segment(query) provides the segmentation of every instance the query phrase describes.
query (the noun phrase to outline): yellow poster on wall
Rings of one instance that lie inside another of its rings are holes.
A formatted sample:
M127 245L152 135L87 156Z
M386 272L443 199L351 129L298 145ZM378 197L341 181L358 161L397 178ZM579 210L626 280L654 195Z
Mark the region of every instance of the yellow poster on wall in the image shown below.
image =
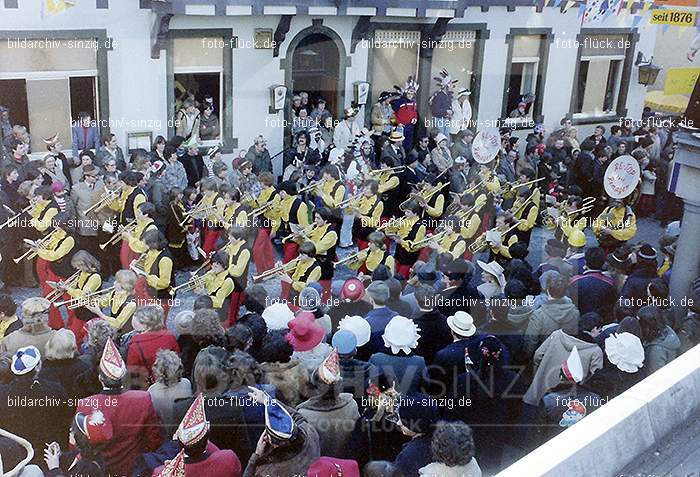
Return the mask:
M667 5L677 6L696 7L700 6L700 0L653 0L654 5L660 5L669 6Z
M668 70L664 86L664 94L668 95L681 94L691 94L700 73L700 68L672 68Z
M696 12L685 10L672 10L660 9L652 12L650 20L650 24L664 24L680 26L694 26L696 19Z

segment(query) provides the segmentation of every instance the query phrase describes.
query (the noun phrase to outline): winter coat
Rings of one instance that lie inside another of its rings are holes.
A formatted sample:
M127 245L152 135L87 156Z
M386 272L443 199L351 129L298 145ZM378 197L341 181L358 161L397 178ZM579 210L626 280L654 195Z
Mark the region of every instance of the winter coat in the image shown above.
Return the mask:
M658 278L655 265L654 267L647 267L639 268L632 272L626 279L621 292L621 298L628 300L633 300L630 304L638 308L641 306L641 301L646 301L648 296L647 289L650 282Z
M621 370L610 362L606 355L602 369L595 372L586 383L587 387L601 396L611 399L621 394L636 384L647 376L646 363L646 358L644 366L634 373L629 373Z
M524 363L529 361L529 357L525 352L524 334L534 310L528 303L508 308L506 316L498 319L491 320L479 329L479 332L484 335L494 335L502 342L510 353L514 363Z
M435 354L453 341L451 331L444 316L437 310L424 311L419 309L417 313L413 315L412 320L420 331L420 338L418 341L418 346L414 349L413 353L424 358L427 365L432 364Z
M576 346L581 359L584 378L603 367L603 352L597 344L584 341L569 335L561 330L555 330L536 351L533 358L536 370L533 380L523 399L526 404L537 406L541 398L547 391L552 389L560 383L561 366L566 362L574 346Z
M681 343L679 337L670 327L666 326L656 338L649 342L645 343L644 347L645 351L645 365L646 369L649 374L653 373L677 357Z
M353 445L351 450L354 455L354 459L361 468L368 462L374 460L385 460L392 461L400 452L403 444L408 440L401 432L396 424L383 417L376 421L371 420L377 410L373 408L368 408L365 413L356 423L352 439Z
M369 342L363 347L365 354L369 353L368 357L377 352L388 351L384 345L384 342L382 338L386 327L393 317L399 314L395 311L385 306L379 308L373 309L364 317L370 325L371 332Z
M192 385L188 379L183 378L178 382L167 386L161 382L157 382L151 385L147 391L151 397L152 401L160 422L164 426L174 428L180 423L175 421L174 414L174 405L176 400L186 398L192 396Z
M102 453L106 464L106 472L115 475L130 475L136 456L157 449L160 444L160 427L156 413L148 393L144 391L126 391L118 390L104 390L99 394L91 396L80 402L77 411L84 413L89 413L97 406L111 423L113 428L113 438Z
M352 394L358 402L367 394L365 392L370 380L376 384L378 377L381 373L374 364L354 358L346 359L340 358L339 363L340 367L342 392Z
M290 406L296 406L301 402L310 396L309 374L305 366L300 361L292 360L286 363L262 363L261 365L266 377L266 383L273 385L277 390L277 398L284 403Z
M85 363L77 358L55 360L43 359L40 374L40 378L58 383L62 385L71 399L81 398L91 394L90 390L85 384L80 377L85 375L89 370L89 366Z
M422 435L412 439L408 442L404 444L402 449L394 461L394 465L398 467L403 477L419 477L419 469L426 466L432 462L433 458L431 447L431 435Z
M180 161L177 160L173 162L168 161L166 164L162 180L167 191L170 191L174 188L178 188L182 190L187 187L188 183L187 176L184 166Z
M598 270L587 270L582 274L576 275L570 280L568 290L568 295L577 306L581 315L591 312L597 312L605 319L610 318L617 299L617 295L613 279Z
M413 355L405 356L402 351L399 355L391 355L384 353L376 353L372 355L369 362L377 367L387 378L388 382L395 382L395 387L398 392L403 395L412 392L417 392L421 390L421 384L423 381L423 374L426 370L426 364L424 358L420 356Z
M253 454L244 473L244 477L278 477L301 476L305 475L310 465L320 457L320 450L319 437L315 429L294 409L287 408L288 412L292 415L298 436L294 443L285 447L272 448L268 447L262 457Z
M310 350L301 352L295 351L292 355L292 360L301 362L306 368L310 376L315 371L332 351L332 347L328 343L320 342L317 346Z
M326 400L319 396L314 397L296 406L298 411L315 429L319 435L321 455L347 458L352 456L350 449L352 445L351 438L355 424L359 417L358 406L351 394L341 392L336 400Z
M73 416L73 408L67 404L68 396L64 388L58 383L42 379L36 381L29 375L16 377L8 384L0 386L0 400L2 411L0 411L0 428L22 437L31 443L35 451L32 463L43 465L43 450L46 444L55 441L59 443L63 449L68 447L68 432ZM38 408L36 403L42 401L31 401L41 399L45 404Z
M155 331L150 331L137 334L132 338L129 344L126 363L128 368L136 372L149 377L158 351L163 350L171 350L179 354L180 350L175 336L168 329L163 329Z
M529 354L533 352L541 342L553 332L557 330L561 330L570 335L576 335L578 331L579 312L574 304L560 298L561 299L551 299L544 303L537 309L533 313L528 324L525 334L525 343L526 349Z
M251 161L252 167L252 172L256 175L266 171L268 172L272 172L272 165L270 156L269 152L266 148L259 154L257 153L254 145L250 146L245 156L245 160Z
M45 355L45 349L46 343L56 332L47 326L34 333L30 333L22 329L13 332L5 336L0 343L0 351L4 351L13 354L20 348L28 346L33 346L37 347L42 355Z
M220 138L220 129L219 120L216 115L212 114L207 118L203 113L200 117L200 139L204 141L205 140L215 140Z

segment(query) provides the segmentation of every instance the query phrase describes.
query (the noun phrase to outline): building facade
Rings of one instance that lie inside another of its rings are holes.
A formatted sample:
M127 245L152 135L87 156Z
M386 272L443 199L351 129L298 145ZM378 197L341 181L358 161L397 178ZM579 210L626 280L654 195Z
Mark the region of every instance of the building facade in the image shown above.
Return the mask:
M655 27L633 28L634 9L582 26L578 3L560 2L557 7L530 0L375 0L314 0L302 3L287 0L80 0L59 15L46 12L43 0L0 0L0 103L11 108L14 122L29 125L33 152L44 150L40 139L58 131L70 150L70 123L80 111L88 111L115 135L122 146L144 144L158 135L173 135L173 120L186 90L212 95L221 125L221 138L229 154L249 147L255 135L265 135L271 155L283 149L289 133L289 107L278 111L272 107L271 86L286 86L288 96L305 90L313 98L323 97L335 119L358 98L358 83L370 83L366 105L360 108L360 117L368 122L371 105L381 92L403 84L410 74L420 83L417 100L422 113L428 113L428 100L436 88L433 79L443 67L472 93L469 98L477 126L490 125L507 116L523 95L535 95L522 130L531 128L533 122L543 122L550 131L566 116L586 132L596 124L613 124L625 116L640 117L646 88L638 83L634 59L639 51L650 57L656 40Z

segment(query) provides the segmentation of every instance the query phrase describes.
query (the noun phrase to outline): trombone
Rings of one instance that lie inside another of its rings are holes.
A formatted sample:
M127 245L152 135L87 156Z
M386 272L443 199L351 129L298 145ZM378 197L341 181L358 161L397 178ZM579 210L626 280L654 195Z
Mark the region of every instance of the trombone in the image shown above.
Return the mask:
M536 179L529 181L525 182L515 181L511 184L510 182L505 184L500 192L502 194L507 194L514 190L516 190L521 187L530 185L538 182L545 179L543 176L542 178Z
M124 185L120 183L117 188L112 190L108 190L104 193L101 196L92 206L85 210L85 214L96 213L100 211L110 203L116 199L121 195Z
M170 288L169 295L174 296L179 292L185 292L197 289L203 287L204 285L205 278L211 274L213 270L208 270L205 274L192 276L189 280L178 286Z
M338 203L337 207L340 208L352 208L351 206L355 201L359 201L362 197L363 196L363 192L361 191L349 197Z
M503 232L500 231L496 228L488 230L484 232L479 236L475 240L468 248L470 252L474 254L478 253L482 251L488 246L489 242L487 236L488 232L494 231L498 233L501 238L507 234L515 229L523 220L518 220L511 226Z
M80 297L71 298L71 299L62 301L54 302L54 306L57 307L65 305L69 309L74 309L97 303L97 301L101 299L101 296L110 293L114 290L114 286L107 288L86 294Z
M430 200L433 196L449 185L449 182L445 182L437 185L425 187L423 190L409 194L409 198L400 204L398 208L402 211L405 211L405 209L410 202L415 199L421 199L426 202Z
M203 218L212 213L216 211L217 208L214 204L208 205L201 204L201 199L191 210L183 212L183 219L178 225L183 228L190 219L199 219Z
M394 166L396 167L391 167L378 169L370 170L367 174L371 176L376 175L380 175L386 173L398 173L402 172L405 168L405 166Z
M306 186L302 188L297 190L297 194L299 194L314 190L315 189L323 184L323 180L318 180L312 182Z
M6 220L4 223L0 224L0 230L4 228L14 222L18 220L21 215L28 212L33 208L32 204L29 205L20 211L21 212L16 213L8 206L3 204L4 208L14 215Z
M288 235L282 238L282 243L286 243L290 240L296 240L302 238L307 239L310 234L316 229L316 223L312 223L305 227L299 226L296 231L293 231ZM296 224L291 224L290 226Z
M116 232L112 236L112 237L105 242L99 245L100 250L105 250L108 246L113 245L117 243L122 240L122 234L125 232L130 234L130 233L134 232L137 226L137 221L138 220L134 219L122 227Z
M53 236L57 229L53 229L49 234L37 241L33 241L28 239L24 239L24 242L28 244L37 248L37 250L31 248L19 257L13 259L14 263L16 264L25 259L30 260L34 259L38 254L38 249L44 249L47 244L53 239Z
M350 263L362 261L366 260L368 253L369 248L364 248L366 249L361 250L350 255L340 260L333 262L334 268L341 265L346 265Z
M51 281L45 281L53 290L44 297L55 306L60 306L55 302L65 293L65 289L75 284L78 280L81 273L80 271L77 271L64 281L55 282Z
M442 231L434 233L431 235L427 236L420 240L413 243L413 248L423 247L423 246L427 245L432 241L441 239L446 234L447 230L442 230Z
M280 274L287 273L295 268L300 260L300 256L290 261L285 264L281 264L267 271L253 277L253 282L263 281L267 280L275 276Z

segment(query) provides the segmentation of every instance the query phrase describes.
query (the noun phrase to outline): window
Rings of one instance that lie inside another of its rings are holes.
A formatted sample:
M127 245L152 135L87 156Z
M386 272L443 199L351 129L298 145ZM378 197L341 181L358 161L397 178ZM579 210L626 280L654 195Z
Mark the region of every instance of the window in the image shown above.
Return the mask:
M77 120L79 112L86 111L91 112L93 119L99 120L99 116L95 40L85 39L59 40L50 38L44 48L39 45L29 49L10 48L7 42L0 42L0 104L6 105L10 109L12 122L27 126L31 137L31 152L45 152L45 145L42 139L58 133L65 148L71 149L71 120Z
M192 94L197 102L203 103L206 96L213 97L214 110L212 114L218 120L219 134L215 136L200 136L201 141L204 146L217 144L222 140L223 122L225 120L223 94L223 53L227 47L222 38L184 37L174 39L173 53L174 71L174 84L175 112L179 111L184 100ZM204 114L202 110L200 118L204 119Z
M417 77L419 52L420 32L416 31L384 30L376 30L373 45L373 79L371 87L371 96L375 101L382 91L394 91L393 85L403 86L409 76ZM420 85L422 89L429 85Z
M573 108L574 118L599 117L616 117L620 115L620 108L624 107L624 100L621 96L623 79L625 75L630 76L625 71L626 50L630 45L627 35L586 35L581 43L581 54L578 75L574 86L575 90Z
M544 66L546 62L546 51L547 39L546 35L536 34L525 34L521 35L512 35L510 47L512 53L505 85L503 115L512 127L532 127L535 121L540 121L543 89L544 85ZM524 107L520 108L521 103L525 103Z

